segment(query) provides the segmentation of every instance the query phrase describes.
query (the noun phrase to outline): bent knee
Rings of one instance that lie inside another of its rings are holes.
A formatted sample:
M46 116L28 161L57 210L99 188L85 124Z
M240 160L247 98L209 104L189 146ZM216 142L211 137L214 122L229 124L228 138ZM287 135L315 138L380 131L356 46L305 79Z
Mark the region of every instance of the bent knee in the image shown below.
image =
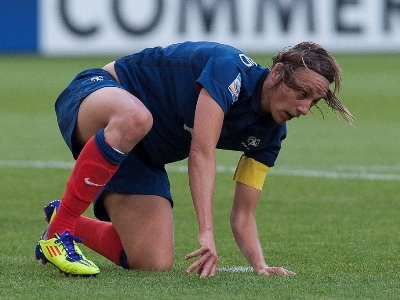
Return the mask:
M151 129L153 124L153 118L151 112L146 108L144 108L139 111L135 110L129 114L124 123L126 131L125 129L126 138L131 140L137 137L143 138ZM131 134L134 132L136 134Z
M151 113L144 107L139 109L132 109L125 111L120 115L113 118L107 126L105 130L106 134L107 134L106 138L109 143L114 147L119 150L126 153L130 151L151 129L153 124L153 118Z
M126 254L124 250L122 250L119 260L119 264L116 264L121 266L125 269L137 270L152 271L168 271L172 269L174 261L173 260L173 256L169 254L169 257L158 258L155 259L151 257L147 257L143 259L133 258L129 259Z
M173 259L152 260L145 259L147 260L145 261L139 261L135 260L129 261L129 269L135 270L150 271L168 271L172 269L173 265Z

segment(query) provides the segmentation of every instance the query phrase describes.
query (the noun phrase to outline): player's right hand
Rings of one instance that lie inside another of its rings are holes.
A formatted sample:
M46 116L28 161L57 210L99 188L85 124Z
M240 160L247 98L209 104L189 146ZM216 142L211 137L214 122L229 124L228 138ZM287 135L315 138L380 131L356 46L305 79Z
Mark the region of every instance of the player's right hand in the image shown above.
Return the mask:
M217 254L214 240L214 236L212 232L207 233L199 233L198 237L199 245L200 243L200 248L186 255L184 259L190 259L194 257L200 257L185 270L188 275L190 273L197 268L197 272L200 278L211 277L215 275L217 267L218 262L218 258Z

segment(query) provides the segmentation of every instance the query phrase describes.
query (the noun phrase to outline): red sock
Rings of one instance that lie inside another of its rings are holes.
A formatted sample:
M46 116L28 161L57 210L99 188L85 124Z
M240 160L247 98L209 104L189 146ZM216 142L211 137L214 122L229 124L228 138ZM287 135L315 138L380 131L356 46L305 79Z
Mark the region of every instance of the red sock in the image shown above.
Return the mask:
M79 155L69 180L59 208L56 215L51 224L48 233L48 237L52 238L56 232L62 234L65 230L69 230L72 235L74 233L77 220L90 205L106 183L109 181L119 167L118 165L111 164L103 155L100 151L97 145L94 136L86 144Z
M123 248L118 234L110 222L104 222L82 216L78 218L75 231L76 235L83 239L84 245L88 247L111 261L120 266L121 264L121 253L123 252Z

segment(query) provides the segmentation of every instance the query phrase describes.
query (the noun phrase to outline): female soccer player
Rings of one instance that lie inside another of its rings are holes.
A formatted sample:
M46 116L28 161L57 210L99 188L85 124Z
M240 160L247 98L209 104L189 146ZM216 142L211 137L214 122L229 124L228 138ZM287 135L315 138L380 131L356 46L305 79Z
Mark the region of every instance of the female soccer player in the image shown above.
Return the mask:
M274 274L291 275L296 274L282 267L271 267L266 264L260 244L254 215L266 174L274 164L286 134L285 123L293 118L308 114L310 108L322 99L350 123L354 118L337 97L341 81L339 65L325 49L314 43L304 42L275 55L271 68L263 68L239 50L227 45L209 42L186 42L162 48L152 48L121 58L98 69L92 69L80 72L58 98L55 105L58 122L62 135L76 161L61 201L51 202L45 209L49 225L36 247L36 257L45 263L50 262L66 274L83 275L94 275L100 272L99 268L82 254L76 243L80 241L116 264L130 269L151 270L167 270L173 267L174 249L172 199L165 164L188 158L188 173L191 193L199 226L199 249L186 255L186 259L197 258L187 269L187 273L196 270L200 277L213 276L216 272L218 257L214 239L213 200L216 171L215 148L233 150L243 152L234 176L236 185L231 215L231 227L238 246L256 273L266 275ZM93 201L96 220L81 216Z

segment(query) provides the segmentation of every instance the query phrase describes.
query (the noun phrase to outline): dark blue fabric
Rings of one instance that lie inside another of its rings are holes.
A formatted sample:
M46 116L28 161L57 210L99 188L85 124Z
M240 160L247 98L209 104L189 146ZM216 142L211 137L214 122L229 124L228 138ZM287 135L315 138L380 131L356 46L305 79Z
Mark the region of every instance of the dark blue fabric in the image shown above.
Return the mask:
M104 133L104 129L100 129L95 135L95 141L100 151L107 160L112 164L116 165L120 165L124 159L128 156L128 154L122 153L117 151L108 144L105 139Z
M130 268L129 265L126 254L124 250L122 250L120 256L120 264L124 269L128 269Z

